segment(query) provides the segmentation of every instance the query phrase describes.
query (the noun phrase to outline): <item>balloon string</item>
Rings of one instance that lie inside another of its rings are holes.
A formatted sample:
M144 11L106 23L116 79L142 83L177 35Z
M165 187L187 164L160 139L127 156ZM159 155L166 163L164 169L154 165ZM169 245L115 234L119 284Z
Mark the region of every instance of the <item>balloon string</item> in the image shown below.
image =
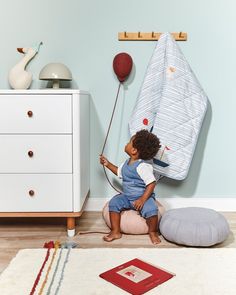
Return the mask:
M105 165L104 167L103 165L104 173L108 182L113 189L119 193L123 193L115 187L111 182L109 179L105 169Z
M115 111L118 98L121 84L121 81L119 84L118 90L117 92L115 101L111 117L109 125L105 139L102 150L101 154L102 156L106 145L107 140L110 130ZM116 188L115 188L109 179L105 169L105 166L103 166L104 171L106 178L108 182L114 190L115 190L119 193L121 193L121 191L120 191Z
M116 97L115 103L113 109L112 115L110 121L108 129L104 143L101 154L103 154L105 147L107 141L108 135L110 131L111 126L114 114L117 102L120 89L121 83L119 83L119 85Z

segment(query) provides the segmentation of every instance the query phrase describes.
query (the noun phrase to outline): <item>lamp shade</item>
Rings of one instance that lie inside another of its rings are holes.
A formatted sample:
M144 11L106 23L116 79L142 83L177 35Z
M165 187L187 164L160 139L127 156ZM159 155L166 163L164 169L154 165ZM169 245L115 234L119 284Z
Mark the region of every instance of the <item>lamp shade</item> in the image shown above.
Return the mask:
M59 88L59 83L60 79L62 81L72 80L72 76L71 72L67 66L61 63L49 63L43 67L39 74L39 79L42 80L52 80L53 82L53 88Z

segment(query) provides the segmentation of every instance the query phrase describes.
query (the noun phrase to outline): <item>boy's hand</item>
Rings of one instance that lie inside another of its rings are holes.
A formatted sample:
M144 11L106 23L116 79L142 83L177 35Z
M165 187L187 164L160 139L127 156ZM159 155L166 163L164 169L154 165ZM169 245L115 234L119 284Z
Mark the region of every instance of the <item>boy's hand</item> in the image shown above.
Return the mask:
M106 158L102 155L100 155L100 163L115 174L116 175L117 175L118 167L113 164L106 159L108 158Z
M100 155L100 163L105 166L108 166L109 165L109 161L102 155Z
M145 202L141 196L140 198L134 201L133 204L134 208L138 211L140 211L142 208Z

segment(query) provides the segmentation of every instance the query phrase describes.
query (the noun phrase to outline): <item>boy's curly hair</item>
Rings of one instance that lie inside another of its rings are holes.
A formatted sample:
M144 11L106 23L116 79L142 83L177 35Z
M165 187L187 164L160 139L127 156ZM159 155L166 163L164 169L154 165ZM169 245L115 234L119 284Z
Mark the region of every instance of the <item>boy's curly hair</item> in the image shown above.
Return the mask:
M134 148L136 148L139 154L140 159L146 160L150 160L154 158L158 151L161 146L160 145L160 141L157 137L157 136L147 130L139 130L134 136L132 142Z

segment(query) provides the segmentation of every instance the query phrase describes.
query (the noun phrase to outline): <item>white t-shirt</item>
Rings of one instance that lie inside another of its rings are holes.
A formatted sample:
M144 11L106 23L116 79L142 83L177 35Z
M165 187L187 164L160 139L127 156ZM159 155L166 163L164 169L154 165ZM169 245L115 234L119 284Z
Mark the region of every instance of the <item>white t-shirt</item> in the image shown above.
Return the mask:
M140 177L144 182L146 186L151 183L155 181L156 181L155 177L153 173L153 166L150 164L144 162L140 164L139 164L137 168L137 172ZM117 176L120 178L122 178L122 174L121 171L123 166L125 162L118 167L117 174ZM139 161L141 161L140 159Z

